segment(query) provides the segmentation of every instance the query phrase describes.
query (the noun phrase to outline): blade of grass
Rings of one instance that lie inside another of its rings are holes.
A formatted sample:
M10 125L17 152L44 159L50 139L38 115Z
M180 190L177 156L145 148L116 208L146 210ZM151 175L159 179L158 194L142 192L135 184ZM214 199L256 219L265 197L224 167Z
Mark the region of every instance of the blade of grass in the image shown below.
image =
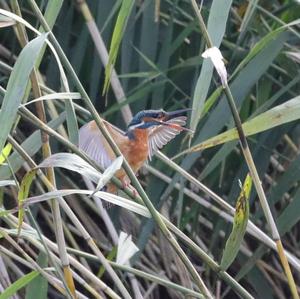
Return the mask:
M0 299L9 299L13 295L19 290L27 285L34 279L39 276L39 272L37 271L33 271L29 273L20 278L12 284L0 294Z
M2 152L3 147L9 133L14 123L16 116L18 108L25 94L26 87L29 80L29 77L32 70L43 46L47 37L47 34L43 34L36 38L29 43L21 52L16 62L7 85L7 91L4 97L1 108L0 115L1 128L0 137L0 152Z
M48 284L47 280L43 277L41 276L37 276L39 277L36 277L27 285L26 290L26 294L25 299L33 299L31 298L40 299L45 299L47 298ZM37 263L38 261L39 266L43 268L47 266L48 260L47 255L41 252L40 251L38 258Z
M0 18L0 28L2 28L7 27L15 25L16 22L14 22L16 21L8 17L2 16Z
M134 173L125 159L123 165L123 166L130 179L133 183L137 190L142 196L142 199L162 231L166 238L172 245L185 264L193 278L197 284L199 288L207 297L211 297L210 293L197 272L192 264L177 242L173 235L172 235L154 207L144 190L141 186ZM84 101L87 106L95 120L97 125L102 133L117 156L121 155L120 151L105 127L97 112L95 108L92 104L90 100L78 78L73 69L54 36L50 31L49 35L66 67L75 82L78 89L81 93ZM33 0L30 0L30 4L33 10L36 14L44 27L48 30L50 29L44 19L43 16Z
M219 47L223 38L225 31L227 20L232 2L232 0L220 1L214 0L211 6L208 20L207 31L208 31L207 38L211 39L211 43L218 47ZM203 111L204 105L205 100L207 95L211 80L213 72L213 67L212 63L208 60L204 60L202 66L200 74L196 84L193 97L192 112L190 124L191 129L195 131L196 128ZM196 1L191 1L195 11L199 11Z
M92 38L100 58L105 68L109 68L109 56L106 48L104 42L93 17L86 1L79 1L78 5L86 22L87 26ZM121 84L114 68L113 63L110 67L111 69L110 80L113 91L118 102L120 103L126 100L125 94L122 88ZM130 122L132 118L132 114L128 105L129 104L125 104L121 109L123 117L126 123Z
M245 136L250 136L289 122L296 120L300 118L300 106L299 102L300 98L299 96L287 101L282 104L271 109L265 112L242 124ZM232 129L211 138L203 142L192 147L186 151L183 151L180 155L184 153L193 152L202 150L240 138L238 132L236 128ZM175 156L178 157L179 155Z
M250 175L249 177L249 173L246 178L240 194L237 200L236 207L236 211L234 217L233 227L231 233L228 238L226 242L225 248L223 253L221 261L220 266L223 270L227 270L234 260L238 252L242 242L246 229L249 216L249 197L251 190L252 181Z
M41 138L41 132L38 130L29 136L21 145L27 153L31 156L38 152L42 145ZM24 162L22 158L17 152L13 152L8 159L13 171L16 172L21 168ZM54 119L48 123L49 127L56 129L64 122L65 118L65 113L63 113L56 119ZM2 165L0 168L0 178L3 179L9 178L11 174L9 167L6 165Z
M119 278L108 263L102 253L96 245L94 241L84 227L80 222L74 213L66 203L62 197L58 197L58 201L60 205L74 224L78 229L89 246L98 257L103 264L122 294L126 298L132 298ZM52 135L54 134L57 137L62 138L63 142L68 145L73 151L87 159L86 156L81 154L77 147L66 139L62 137L54 131L44 130L47 134ZM31 168L36 168L37 166L34 162L21 147L16 144L14 146L18 151L18 152L23 158L29 164ZM39 176L50 191L56 190L51 183L47 178L42 172L38 172ZM34 118L35 120L32 124L40 124L44 129L45 125L35 116L25 108L20 107L20 110L26 111L30 114L30 119ZM106 287L104 291L110 294L114 294L113 296L114 298L118 297L114 293L110 288ZM89 160L93 166L97 164L95 164Z
M241 147L243 153L253 180L254 184L256 188L259 199L267 221L271 230L272 236L276 243L279 256L286 275L288 280L290 289L294 299L299 297L297 290L294 279L285 254L277 227L274 220L269 206L263 189L261 183L259 176L248 145L246 137L245 137L241 122L236 105L233 98L230 88L229 88L227 81L223 88L227 98L239 135ZM194 7L198 17L200 21L200 28L205 36L209 36L201 15L197 9L197 7ZM213 45L208 37L206 40L207 45L208 45L210 49ZM193 0L191 0L194 6L197 3Z
M76 295L75 287L65 247L66 247L62 226L62 221L58 202L52 201L52 210L54 221L56 237L58 241L60 255L64 269L65 279L70 290L75 299ZM67 116L67 124L70 137L73 142L77 142L78 138L78 128L73 105L71 99L66 99L65 103ZM39 81L34 67L30 76L33 93L36 98L42 97L42 94L39 85ZM25 26L21 23L17 23L17 27L20 44L24 48L28 42ZM51 155L51 150L48 135L44 133L41 133L42 139L42 150L44 158ZM43 102L36 102L36 108L38 117L46 124L46 115ZM66 91L69 91L68 83L62 67L57 58L58 65L60 69L61 78ZM17 0L11 0L12 7L15 13L20 17L22 17L20 8ZM53 169L49 168L47 170L47 176L51 183L55 186L55 178ZM38 64L40 64L45 49L44 45L39 57ZM55 21L57 14L55 10L47 17L51 17ZM22 217L21 213L19 220L19 233L21 227ZM19 202L23 199L18 198ZM47 8L52 9L49 5ZM30 184L27 190L29 191Z
M112 37L109 53L109 56L108 63L105 69L105 79L103 91L103 94L107 92L110 82L111 73L116 61L118 52L121 42L126 26L129 16L133 7L134 1L132 0L123 0L122 3L117 19Z

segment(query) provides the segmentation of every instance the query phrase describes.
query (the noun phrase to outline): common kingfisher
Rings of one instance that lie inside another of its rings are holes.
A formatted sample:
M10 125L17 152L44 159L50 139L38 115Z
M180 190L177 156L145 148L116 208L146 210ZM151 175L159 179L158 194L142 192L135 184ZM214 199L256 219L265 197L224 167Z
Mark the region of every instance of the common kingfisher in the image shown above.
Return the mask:
M106 127L125 158L135 173L139 170L147 159L152 157L156 151L165 145L183 130L190 130L184 127L187 120L186 113L192 109L183 109L171 112L167 112L161 109L159 110L146 110L138 112L133 118L129 124L125 133L105 120L104 123ZM94 121L90 121L79 129L79 148L85 152L86 154L103 168L107 168L115 158L113 150L105 139ZM122 181L124 186L128 186L130 182L123 168L114 175ZM113 193L117 191L116 187L112 184L107 184L107 191Z

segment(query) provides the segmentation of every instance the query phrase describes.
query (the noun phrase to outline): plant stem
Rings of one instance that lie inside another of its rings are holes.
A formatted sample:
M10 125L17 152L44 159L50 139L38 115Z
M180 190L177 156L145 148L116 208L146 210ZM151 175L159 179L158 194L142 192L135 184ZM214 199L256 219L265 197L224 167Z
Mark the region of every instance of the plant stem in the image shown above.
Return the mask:
M199 288L207 298L212 298L212 296L200 277L198 273L191 262L181 248L174 237L170 232L140 184L125 158L124 160L123 167L134 186L141 197L145 205L149 210L154 220L157 224L166 238L170 243L185 265ZM44 28L49 34L49 38L56 50L65 67L71 76L78 90L81 94L84 101L92 115L98 127L105 138L108 142L117 157L122 155L122 154L110 135L87 94L76 74L72 66L68 60L56 39L35 2L33 0L29 0L29 3Z
M95 162L91 160L75 146L67 140L66 140L53 130L40 122L35 116L25 108L21 106L20 110L22 111L21 115L30 121L41 129L46 131L50 135L54 137L64 145L71 150L84 159L97 169L99 169L99 167ZM161 216L165 224L180 238L188 245L192 245L191 247L206 264L214 270L218 271L220 270L217 263L211 259L208 255L191 240L171 223L168 220ZM243 293L248 294L248 298L252 298L251 295L229 275L225 272L223 272L219 275L238 293ZM133 194L131 189L127 187L124 191L130 196L134 198L134 194ZM119 188L123 184L117 179L113 177L113 181ZM136 199L143 204L139 198L135 198Z
M128 292L123 284L112 268L107 262L105 258L89 234L81 224L73 212L62 197L58 197L57 199L59 203L73 223L78 229L81 232L82 236L99 259L107 271L110 275L116 285L120 290L124 298L132 298ZM29 165L32 169L37 167L36 163L30 157L16 141L13 146L21 156ZM47 187L51 191L56 190L48 179L40 169L37 173L41 180ZM103 290L113 298L119 298L107 285ZM35 117L37 121L44 125L39 119ZM11 138L8 140L13 141L13 139ZM50 136L49 132L45 131L49 134Z
M95 46L98 54L105 69L108 63L109 57L105 44L96 24L92 14L86 1L82 0L75 0L75 1L83 16ZM125 94L121 84L114 67L112 67L111 76L110 81L111 79L111 85L117 101L119 104L126 100ZM124 120L127 125L132 119L132 113L130 109L128 104L121 107L121 111Z
M299 299L299 297L294 279L286 256L282 246L279 233L266 198L265 193L262 187L260 179L251 153L249 148L248 143L243 130L241 120L230 89L227 83L224 87L224 91L233 116L238 133L243 154L246 161L255 186L265 216L270 229L273 240L277 243L278 254L287 277L290 288L294 299ZM212 43L197 4L195 0L191 0L192 5L199 21L200 29L209 48L213 47Z
M51 207L53 215L56 236L63 268L65 280L70 291L72 295L75 299L77 298L75 286L71 271L67 253L66 250L66 244L63 231L61 215L58 202L54 198L51 202ZM31 84L34 97L37 98L41 97L42 95L39 85L36 69L38 68L38 66L34 67L30 76ZM51 150L49 142L49 136L45 132L41 132L42 148L42 153L44 159L51 155ZM17 23L17 28L19 41L22 48L24 48L28 42L28 39L25 27L22 23ZM46 116L43 101L39 101L35 103L38 118L43 122L46 123ZM56 183L53 168L47 168L46 173L47 177L53 186L55 187ZM20 8L17 0L11 0L11 4L13 9L13 12L22 17ZM39 60L39 64L40 64L44 52L43 51Z

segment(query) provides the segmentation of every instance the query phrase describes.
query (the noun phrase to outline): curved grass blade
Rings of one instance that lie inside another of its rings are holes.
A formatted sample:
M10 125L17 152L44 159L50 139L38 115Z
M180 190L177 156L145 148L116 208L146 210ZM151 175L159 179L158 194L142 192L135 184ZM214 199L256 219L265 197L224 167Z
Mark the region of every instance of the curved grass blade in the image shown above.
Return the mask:
M149 218L151 218L151 215L147 209L147 208L139 204L120 196L106 192L98 191L93 195L108 202L119 206L129 210L142 216ZM90 196L94 192L91 190L67 189L63 190L58 190L45 193L44 194L28 198L23 202L23 209L30 205L52 199L57 197L66 196L74 194L84 194Z
M257 42L248 54L241 62L234 71L230 78L231 79L235 77L239 72L242 69L260 52L271 42L279 37L279 35L290 27L298 25L300 21L299 19L290 23L278 28L273 31L272 31L265 36L258 42Z
M294 98L265 112L248 121L243 124L243 129L246 136L250 136L286 123L296 120L300 118L300 95ZM194 146L185 152L193 152L198 151L231 141L239 138L236 128L234 128L211 138L199 144Z
M0 299L9 299L13 295L19 290L30 283L31 281L39 275L39 272L37 271L33 271L29 273L20 278L3 291L0 295Z
M60 93L55 93L44 95L38 98L36 98L23 104L22 106L27 106L31 104L35 103L39 101L59 100L76 99L81 99L81 97L80 93L76 92L58 92Z
M225 271L231 265L235 258L238 252L245 233L249 216L249 204L248 199L251 191L252 181L249 173L246 178L240 194L237 201L236 206L236 211L234 217L233 226L232 231L226 243L220 265L221 269Z
M117 19L113 34L109 52L109 60L105 70L105 80L104 84L103 93L104 95L107 91L109 86L110 80L110 76L117 57L118 52L123 35L124 34L127 22L133 6L134 2L133 0L123 0Z
M12 19L8 17L4 16L0 16L0 28L2 28L12 26L16 24L15 20Z
M75 154L67 153L58 153L52 155L44 160L43 162L38 165L38 169L39 168L58 167L67 169L73 171L74 171L86 177L92 181L96 183L98 183L101 178L102 174L85 161L80 157Z
M41 138L41 132L38 130L32 134L21 144L22 148L26 151L28 155L32 156L36 153L38 152L42 145ZM24 162L24 160L20 155L19 153L15 151L11 155L8 159L12 169L15 172L19 170L22 166ZM64 122L66 115L65 113L61 113L58 118L54 119L47 124L50 128L56 129ZM0 166L0 179L6 179L10 177L11 175L11 171L8 165L4 165Z
M91 195L92 196L98 191L104 187L117 171L121 168L123 161L123 156L116 158L109 167L105 170L103 174L98 171L80 157L74 154L66 153L59 153L52 155L46 159L40 164L38 166L39 168L44 167L59 167L74 171L86 177L97 184L97 187Z
M31 72L39 56L48 34L42 34L28 43L23 49L20 54L14 66L8 82L7 88L2 104L0 114L1 131L0 132L0 152L2 152L5 142L9 133L12 128L19 106L24 96Z
M2 187L12 185L16 185L16 182L13 180L2 180L4 181L0 181L0 187Z
M120 156L114 160L110 166L106 169L105 170L98 183L96 188L92 194L90 195L92 196L98 191L102 189L119 169L121 168L123 161L123 156Z

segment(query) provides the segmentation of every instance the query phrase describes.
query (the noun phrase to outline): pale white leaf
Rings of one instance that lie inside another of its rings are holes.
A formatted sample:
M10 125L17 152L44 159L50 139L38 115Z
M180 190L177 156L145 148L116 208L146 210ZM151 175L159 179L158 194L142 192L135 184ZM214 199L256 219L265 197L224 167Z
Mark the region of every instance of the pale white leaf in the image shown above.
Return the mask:
M209 48L204 52L202 53L202 57L205 58L210 58L219 76L220 76L223 87L225 87L227 84L227 73L223 57L220 51L217 47L211 47L213 48Z
M147 209L147 208L137 203L120 196L106 192L102 191L98 191L93 195L108 202L119 206L127 209L144 217L151 218L151 215ZM74 194L82 194L91 195L94 191L89 190L65 189L63 190L58 190L45 193L41 195L28 198L24 201L23 207L25 208L29 205L40 202L48 200L54 198L66 196Z
M298 63L300 63L300 52L288 51L286 52L285 52L287 56L291 58L293 60Z
M94 191L91 195L92 196L98 191L102 189L107 183L121 167L123 162L123 156L119 156L119 157L115 159L109 167L105 170L100 179L95 190Z
M20 105L22 106L26 106L39 101L59 100L76 99L81 99L81 94L77 92L59 92L61 93L56 93L44 95L33 100L27 102L23 104Z
M0 187L2 187L10 185L14 185L15 187L16 184L14 180L3 180L1 181L0 182Z
M137 252L139 251L138 247L134 244L132 240L132 236L127 234L126 233L121 231L119 238L118 244L118 248L117 253L116 262L121 265L128 265L129 263L130 258Z
M94 168L88 163L80 157L78 155L69 153L58 153L52 155L44 160L41 164L38 165L38 168L53 167L58 167L63 168L74 171L86 177L95 183L98 183L102 176L102 174Z
M14 19L4 16L0 16L0 28L8 27L16 24L16 21Z

